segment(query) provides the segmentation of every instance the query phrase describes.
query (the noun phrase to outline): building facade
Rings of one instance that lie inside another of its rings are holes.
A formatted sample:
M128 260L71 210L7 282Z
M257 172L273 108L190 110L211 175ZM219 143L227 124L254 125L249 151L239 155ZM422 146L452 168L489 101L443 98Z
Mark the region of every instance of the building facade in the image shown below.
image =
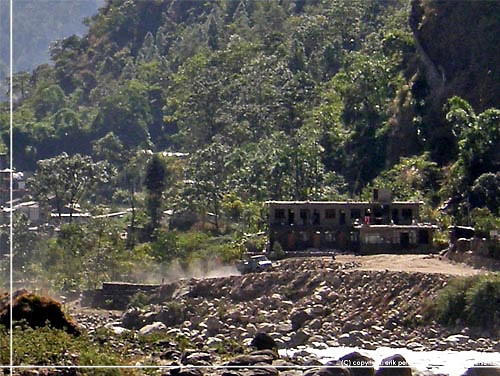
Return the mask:
M419 202L392 201L387 191L374 190L372 201L337 201L321 202L299 201L268 201L268 251L272 250L275 242L279 242L285 252L292 252L308 250L333 251L354 251L362 254L377 253L397 253L428 252L433 250L432 238L436 226L419 223Z

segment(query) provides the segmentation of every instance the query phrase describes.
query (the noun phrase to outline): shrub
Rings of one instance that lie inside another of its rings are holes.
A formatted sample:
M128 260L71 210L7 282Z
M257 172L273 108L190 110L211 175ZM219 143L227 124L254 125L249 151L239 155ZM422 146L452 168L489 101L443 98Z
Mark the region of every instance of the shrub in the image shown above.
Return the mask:
M486 328L495 328L495 326L500 326L500 275L490 276L480 279L467 290L465 297L466 302L465 309L466 319L471 325Z
M130 299L129 306L133 307L137 307L141 308L147 305L148 303L148 297L143 291L139 291L133 295Z
M281 246L280 242L276 241L273 245L272 250L269 256L272 260L278 260L282 259L285 255L282 245Z
M13 329L13 343L14 365L20 365L24 364L33 365L80 365L84 366L91 365L119 365L123 364L123 360L111 352L91 342L90 338L85 335L79 337L75 337L62 330L45 327L34 329L18 326ZM0 324L0 364L9 364L9 336L5 327ZM122 374L119 370L115 369L92 370L98 372L94 374L106 375L118 375Z
M438 321L446 325L452 326L461 323L474 327L479 327L485 329L497 329L500 325L500 274L496 274L476 276L465 278L457 278L451 281L444 289L439 292L428 313L435 316Z

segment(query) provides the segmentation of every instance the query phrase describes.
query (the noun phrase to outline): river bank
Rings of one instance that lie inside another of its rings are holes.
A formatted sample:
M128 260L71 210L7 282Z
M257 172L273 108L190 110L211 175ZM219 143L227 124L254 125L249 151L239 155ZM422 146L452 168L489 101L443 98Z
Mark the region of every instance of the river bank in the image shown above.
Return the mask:
M248 347L257 333L265 333L272 337L280 351L291 365L320 365L318 354L329 349L359 349L372 351L384 348L393 348L395 354L405 349L420 354L436 351L452 351L496 354L500 351L499 334L479 330L458 325L452 328L443 326L431 319L424 319L427 305L453 276L442 272L449 270L445 261L440 272L378 270L354 259L336 260L329 258L291 259L280 262L269 272L219 278L185 280L164 285L153 295L149 297L149 304L122 312L85 309L74 310L72 314L80 326L92 334L103 327L116 335L127 333L140 336L162 333L169 336L185 338L193 348L208 351L233 346ZM452 269L458 275L476 274L477 270L457 264ZM178 364L181 357L162 360L160 364ZM220 364L224 362L215 352L209 362ZM428 269L425 259L419 257L415 262ZM284 356L289 349L302 349L289 356Z

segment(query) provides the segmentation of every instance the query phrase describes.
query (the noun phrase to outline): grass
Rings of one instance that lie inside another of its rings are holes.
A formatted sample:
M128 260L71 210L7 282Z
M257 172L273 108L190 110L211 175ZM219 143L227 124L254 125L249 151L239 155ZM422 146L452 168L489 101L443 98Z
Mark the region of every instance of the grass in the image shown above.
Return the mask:
M30 366L48 368L52 366L106 366L115 367L136 365L138 361L142 365L157 365L152 358L147 356L153 352L162 352L165 343L171 343L177 350L182 351L193 346L187 338L182 337L172 338L158 332L147 336L139 336L135 333L129 332L117 336L109 329L99 328L93 336L84 333L77 337L69 334L62 330L48 327L33 329L28 327L22 323L16 322L13 331L13 366ZM154 369L96 368L80 368L71 370L67 375L102 375L109 376L153 374L158 371ZM10 364L10 342L8 330L5 326L0 325L0 365L6 365ZM19 371L22 376L23 371Z
M124 359L112 352L93 343L87 335L76 337L67 333L63 330L46 327L34 329L21 325L16 325L13 330L13 365L48 366L66 366L125 365ZM4 326L0 326L0 364L10 364L10 340L8 331ZM117 369L93 369L91 374L100 375L119 375L126 374ZM83 370L80 374L88 374Z

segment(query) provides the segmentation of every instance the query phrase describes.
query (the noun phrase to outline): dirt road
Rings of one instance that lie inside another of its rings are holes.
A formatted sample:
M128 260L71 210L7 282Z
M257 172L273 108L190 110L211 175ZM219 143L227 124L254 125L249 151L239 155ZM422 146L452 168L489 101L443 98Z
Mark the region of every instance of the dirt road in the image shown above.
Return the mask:
M404 255L382 254L365 256L343 255L337 255L336 261L344 263L350 263L354 262L357 266L353 269L364 270L383 270L413 272L434 273L467 276L484 272L480 269L476 269L465 264L453 262L437 255Z

